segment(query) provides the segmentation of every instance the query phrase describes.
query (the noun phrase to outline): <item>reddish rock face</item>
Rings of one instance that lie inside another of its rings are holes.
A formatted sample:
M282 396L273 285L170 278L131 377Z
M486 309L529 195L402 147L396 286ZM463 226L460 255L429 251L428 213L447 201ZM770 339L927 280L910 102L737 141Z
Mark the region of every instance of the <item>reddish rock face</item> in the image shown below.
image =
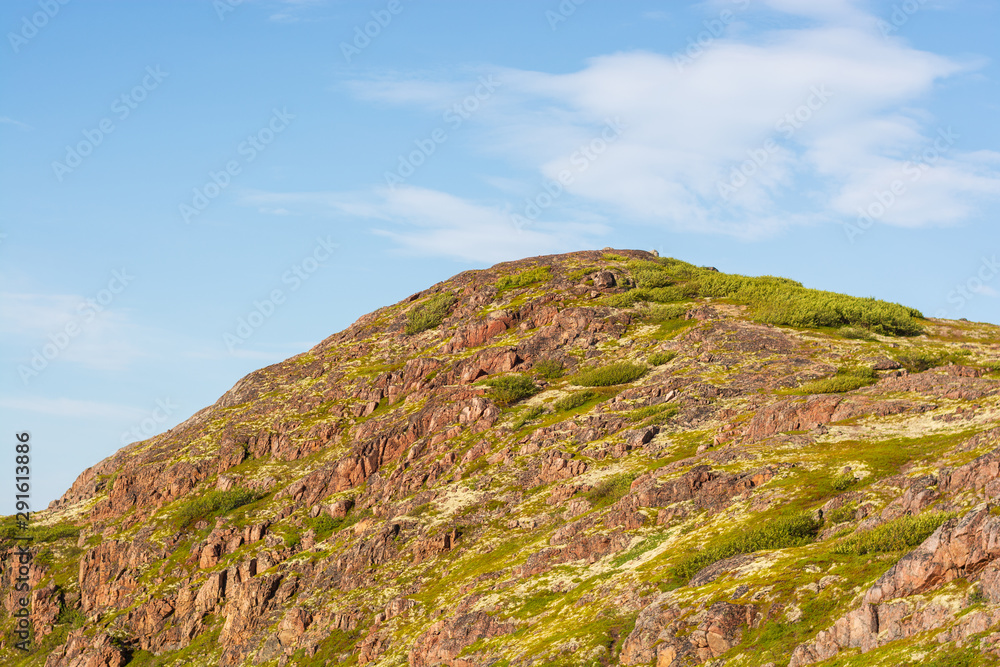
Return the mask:
M430 667L443 662L455 666L471 667L474 662L455 659L462 650L478 640L491 638L511 633L517 628L512 623L501 623L485 612L472 612L433 624L428 631L419 637L410 651L408 658L410 667Z

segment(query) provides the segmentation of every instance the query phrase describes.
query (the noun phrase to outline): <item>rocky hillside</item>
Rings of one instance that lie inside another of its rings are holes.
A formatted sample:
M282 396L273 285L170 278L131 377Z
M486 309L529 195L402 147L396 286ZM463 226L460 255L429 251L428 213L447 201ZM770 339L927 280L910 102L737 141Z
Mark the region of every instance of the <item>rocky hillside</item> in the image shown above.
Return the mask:
M32 651L16 651L17 563L3 561L2 665L61 667L181 665L583 666L994 665L1000 658L1000 326L928 319L899 305L814 291L786 279L732 276L643 252L606 250L533 258L464 273L367 316L305 353L248 375L215 403L166 433L129 446L83 473L61 499L33 517L30 567ZM18 529L10 516L0 527L5 549Z

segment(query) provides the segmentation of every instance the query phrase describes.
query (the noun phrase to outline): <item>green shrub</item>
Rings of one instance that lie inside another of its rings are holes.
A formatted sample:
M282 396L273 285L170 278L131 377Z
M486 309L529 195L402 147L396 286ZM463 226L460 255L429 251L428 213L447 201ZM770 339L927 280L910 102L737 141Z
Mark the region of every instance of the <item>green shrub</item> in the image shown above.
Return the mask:
M619 261L624 262L628 261L628 258L624 256L612 253L606 253L601 257L607 261Z
M637 288L622 293L609 295L602 298L600 303L614 308L627 308L641 302L660 303L669 303L688 300L691 296L683 286L674 286L647 288Z
M919 335L924 328L915 320L923 318L919 311L896 304L869 298L861 298L805 288L799 282L770 276L750 277L702 271L694 281L698 285L698 296L727 298L749 306L756 321L778 325L806 327L831 327L858 326L873 332L888 335Z
M591 503L593 509L601 509L611 505L629 492L632 483L638 475L631 473L623 473L605 478L583 496Z
M655 262L630 262L629 266L636 279L637 288L623 293L603 297L602 303L611 307L626 308L641 302L664 303L704 297L722 298L748 306L753 319L761 323L812 328L825 327L841 329L844 335L866 339L873 333L886 335L909 336L921 334L924 327L917 321L924 318L919 311L897 304L869 298L861 298L806 288L796 281L768 276L752 277L719 273L668 258L661 258Z
M838 524L853 520L856 514L857 508L857 503L849 503L827 513L825 519L832 525Z
M645 375L648 369L645 365L626 362L618 362L604 367L582 372L573 378L573 384L590 387L619 385L632 382Z
M518 430L528 423L545 413L545 409L541 406L532 406L524 411L515 418L511 425L512 430Z
M874 384L878 381L878 373L869 367L843 367L839 369L834 377L807 382L793 393L804 394L841 393L851 391Z
M628 267L632 274L637 287L644 289L658 288L667 287L673 283L668 272L662 265L656 262L646 261L639 261L628 262Z
M941 350L907 350L898 352L894 356L895 360L911 373L924 372L932 368L946 365L950 363L957 364L967 363L968 351L964 350L953 352Z
M596 392L590 389L572 393L554 402L552 406L554 411L561 412L571 410L581 406L600 395Z
M322 513L316 517L305 519L304 524L315 532L316 537L316 541L323 541L339 528L344 522L344 518L335 518L325 513Z
M871 341L876 340L875 336L870 332L862 328L850 326L840 327L838 331L839 335L847 339Z
M679 406L671 403L664 403L646 407L635 410L628 413L628 419L634 422L646 420L644 424L646 426L665 423L674 417L679 411Z
M801 546L813 541L823 522L813 518L809 512L795 516L779 518L753 527L739 529L712 541L698 553L687 557L674 567L674 578L687 582L703 568L716 562L733 556L765 550L787 548Z
M80 528L67 524L57 524L52 526L38 526L31 528L30 532L35 542L52 542L61 539L69 538L75 540L79 537L80 532Z
M659 366L667 363L673 360L677 355L677 353L673 351L669 351L665 352L656 352L650 355L648 359L649 364L655 366Z
M548 280L550 276L550 268L547 266L539 266L520 272L516 274L502 277L496 282L496 287L500 293L510 290L525 287L540 282Z
M406 334L413 335L439 326L448 314L451 308L457 301L457 297L450 293L442 293L433 296L423 303L416 306L409 311L407 315Z
M856 555L893 552L912 549L920 544L932 534L937 528L955 514L937 512L913 516L905 516L882 525L869 531L853 534L834 548L834 553Z
M690 304L677 304L659 305L650 306L647 314L643 317L643 321L651 323L661 323L674 321L679 319L683 319L690 307Z
M543 359L537 363L532 367L532 371L541 377L547 379L556 379L565 375L565 368L563 362L555 359Z
M238 488L225 491L212 491L203 496L192 499L181 505L176 514L176 518L181 528L187 527L202 519L207 520L213 517L226 514L237 508L255 501L261 497L255 493L243 488Z
M988 361L983 363L982 366L985 369L991 372L1000 372L1000 360L993 361Z
M512 374L484 380L480 383L493 389L489 396L497 405L505 407L538 393L540 389L528 377L518 374Z
M831 485L834 490L840 492L845 491L856 483L857 481L853 475L849 473L837 476L833 479Z
M597 267L586 267L572 271L566 276L570 281L576 282L587 276L600 271L601 269Z

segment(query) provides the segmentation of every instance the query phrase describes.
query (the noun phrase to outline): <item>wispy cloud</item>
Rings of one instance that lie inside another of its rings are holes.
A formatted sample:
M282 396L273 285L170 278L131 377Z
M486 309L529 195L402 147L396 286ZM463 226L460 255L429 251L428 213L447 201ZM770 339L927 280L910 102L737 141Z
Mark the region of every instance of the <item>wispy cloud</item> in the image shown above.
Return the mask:
M980 69L982 61L946 57L912 47L900 39L887 39L876 29L876 17L851 0L767 0L768 10L812 19L807 26L753 33L743 30L714 40L699 57L680 67L673 54L630 52L592 58L580 71L558 74L509 69L497 73L505 87L468 132L477 133L469 145L520 166L529 165L543 178L555 178L579 148L594 140L606 118L621 118L628 128L610 151L566 188L576 201L596 206L610 220L753 238L794 226L848 220L895 180L912 177L913 161L935 142L946 121L936 119L922 106L940 83ZM889 225L916 227L954 225L974 218L1000 196L1000 154L958 141L932 161L917 165L922 175L880 220ZM426 106L446 104L462 86L451 80L388 73L367 81L352 81L351 88L360 98L403 105ZM753 175L742 180L734 171L742 168ZM752 163L767 145L765 159ZM739 187L727 191L725 185L738 181Z
M510 212L500 206L471 201L437 190L405 186L394 189L376 188L372 192L254 193L245 196L245 203L257 206L276 206L306 210L314 213L348 217L370 221L374 233L394 241L407 252L428 256L442 256L472 261L490 263L521 256L592 246L610 229L600 222L576 219L566 219L520 227L514 224Z
M33 127L25 123L16 120L6 116L0 116L0 124L8 124L13 125L17 127L22 130L32 130Z

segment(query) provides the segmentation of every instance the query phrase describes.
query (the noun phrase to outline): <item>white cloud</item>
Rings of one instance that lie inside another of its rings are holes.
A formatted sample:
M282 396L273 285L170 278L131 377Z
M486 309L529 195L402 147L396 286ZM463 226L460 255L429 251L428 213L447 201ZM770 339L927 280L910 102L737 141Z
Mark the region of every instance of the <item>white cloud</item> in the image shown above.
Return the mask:
M6 116L0 116L0 124L10 124L15 126L22 130L29 130L34 129L29 125Z
M491 263L524 256L593 246L598 238L609 231L605 225L592 221L566 220L555 222L541 222L520 226L514 223L510 212L497 207L469 201L444 192L404 185L395 189L377 188L371 193L253 193L244 198L251 205L275 205L299 207L321 213L365 219L375 223L374 233L394 241L408 252L424 255L449 257L472 261Z
M610 219L755 238L789 226L852 219L874 194L902 176L910 158L933 145L940 125L921 105L941 81L977 69L981 62L956 60L913 48L901 40L884 38L875 27L875 17L850 0L767 0L769 9L811 19L810 26L714 40L701 56L680 65L673 55L642 52L620 53L593 58L579 71L560 75L509 69L496 74L505 84L488 109L478 112L473 144L516 165L528 165L547 178L554 178L575 152L598 136L607 118L619 118L627 127L620 139L567 188L573 199L597 207ZM921 175L881 219L886 224L908 227L957 224L975 216L1000 195L1000 175L994 153L971 151L957 142L921 169ZM452 82L433 82L424 75L352 82L354 92L367 99L423 106L450 101L457 86ZM730 192L741 166L754 173ZM755 166L751 159L769 145L765 159Z

